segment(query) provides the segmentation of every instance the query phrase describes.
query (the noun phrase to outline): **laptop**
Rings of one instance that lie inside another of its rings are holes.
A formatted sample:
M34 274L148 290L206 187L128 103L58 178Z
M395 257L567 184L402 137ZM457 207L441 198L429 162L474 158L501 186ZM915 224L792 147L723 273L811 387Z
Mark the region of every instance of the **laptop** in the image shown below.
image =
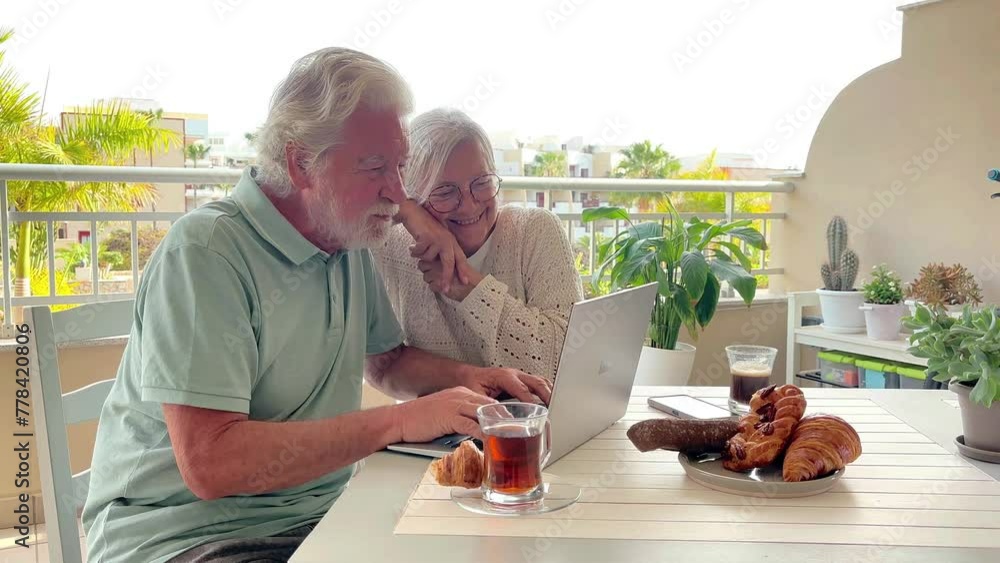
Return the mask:
M657 283L652 283L604 296L575 303L570 314L567 334L559 362L549 408L552 444L548 466L608 428L625 414L657 291ZM474 438L463 434L450 434L429 442L391 444L387 449L398 452L442 458L463 442ZM474 440L481 450L483 444Z

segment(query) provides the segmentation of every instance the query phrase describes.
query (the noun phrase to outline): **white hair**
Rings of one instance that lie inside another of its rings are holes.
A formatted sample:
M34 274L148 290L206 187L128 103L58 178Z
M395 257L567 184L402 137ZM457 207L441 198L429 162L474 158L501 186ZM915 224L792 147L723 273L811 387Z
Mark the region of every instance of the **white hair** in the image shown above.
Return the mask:
M422 202L434 186L454 149L463 142L470 141L477 143L481 149L490 171L495 172L495 161L491 143L484 129L461 110L448 108L438 108L426 112L414 118L409 126L410 154L404 174L405 189L410 197Z
M396 70L385 62L366 54L346 48L330 47L308 54L294 63L288 75L272 95L268 116L258 132L255 142L258 152L257 180L275 197L281 198L290 195L292 188L286 165L286 145L293 142L307 154L303 165L307 171L316 173L321 156L328 150L342 143L343 124L360 105L375 110L389 109L397 111L401 118L412 111L413 103L409 87Z

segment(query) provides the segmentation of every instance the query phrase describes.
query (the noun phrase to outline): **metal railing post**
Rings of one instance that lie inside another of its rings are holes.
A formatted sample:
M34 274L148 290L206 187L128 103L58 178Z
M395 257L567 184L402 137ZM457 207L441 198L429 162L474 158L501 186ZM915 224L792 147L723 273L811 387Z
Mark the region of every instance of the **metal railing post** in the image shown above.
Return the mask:
M3 299L4 325L12 325L13 311L11 296L11 277L10 230L7 183L5 179L0 179L0 230L2 230L2 239L0 243L2 247L3 275Z
M50 220L51 221L46 221L47 231L47 250L48 254L47 258L48 270L49 295L53 297L57 295L56 286L55 258L54 253L54 222Z

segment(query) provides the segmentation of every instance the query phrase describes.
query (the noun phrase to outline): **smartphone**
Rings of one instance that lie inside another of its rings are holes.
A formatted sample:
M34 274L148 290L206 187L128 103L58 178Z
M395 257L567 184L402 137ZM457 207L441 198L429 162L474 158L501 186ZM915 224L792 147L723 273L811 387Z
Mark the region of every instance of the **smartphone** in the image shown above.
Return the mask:
M702 420L709 419L728 418L734 416L729 410L688 395L671 395L673 396L650 397L647 404L652 407L682 419L698 419Z

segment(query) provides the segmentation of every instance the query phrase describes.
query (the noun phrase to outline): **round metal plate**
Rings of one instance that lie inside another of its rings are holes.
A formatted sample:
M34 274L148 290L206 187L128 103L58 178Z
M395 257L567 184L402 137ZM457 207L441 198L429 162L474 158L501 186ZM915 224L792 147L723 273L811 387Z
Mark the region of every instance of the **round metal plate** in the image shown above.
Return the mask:
M830 490L846 471L842 469L830 474L810 481L794 482L786 482L782 479L780 464L756 469L749 472L735 472L724 468L722 459L710 459L703 461L693 460L683 453L679 453L679 461L688 476L703 486L722 492L738 495L766 498L795 498L816 495Z

